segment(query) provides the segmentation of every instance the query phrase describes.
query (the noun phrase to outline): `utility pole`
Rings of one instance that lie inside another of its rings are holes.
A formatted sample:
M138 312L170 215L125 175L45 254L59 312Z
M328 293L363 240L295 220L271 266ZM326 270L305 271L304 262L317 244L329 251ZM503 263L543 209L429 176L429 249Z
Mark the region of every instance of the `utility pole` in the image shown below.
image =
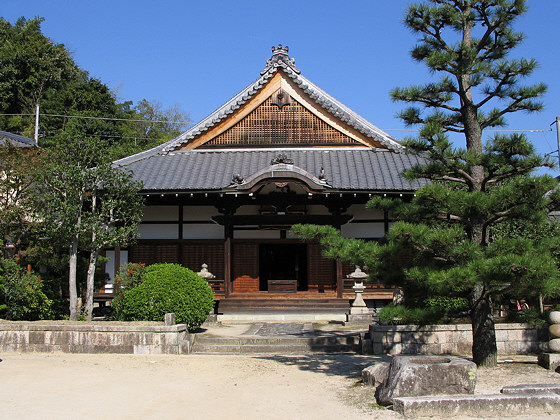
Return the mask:
M559 164L560 166L560 116L557 116L556 119L557 138L558 148Z
M39 104L36 104L35 126L35 131L34 138L36 145L37 147L38 145L38 140L39 134L38 136L39 130ZM558 122L558 117L557 120Z

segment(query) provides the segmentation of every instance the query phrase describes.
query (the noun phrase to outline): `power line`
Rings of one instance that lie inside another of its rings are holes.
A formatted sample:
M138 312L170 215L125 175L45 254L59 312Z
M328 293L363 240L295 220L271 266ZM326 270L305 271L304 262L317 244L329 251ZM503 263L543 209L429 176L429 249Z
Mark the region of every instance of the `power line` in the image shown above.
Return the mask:
M530 129L508 130L494 130L490 129L486 130L482 130L485 132L530 132L528 133L537 132L549 132L553 131L552 128L544 130L545 129ZM392 131L411 132L416 132L421 131L418 129L381 129L384 131Z
M158 120L135 119L117 118L103 117L81 116L68 115L56 114L48 114L44 113L40 116L69 118L86 119L100 120L119 121L133 122L156 123L181 124L191 125L189 124L195 124L191 121L180 121ZM0 115L5 116L35 116L35 113L21 113L17 114L0 114Z
M98 120L121 121L135 122L154 123L183 124L190 125L195 124L191 121L180 121L158 120L134 119L104 117L102 117L68 115L56 114L47 114L45 113L40 116L57 117L68 118L89 119ZM485 132L526 132L530 133L537 132L552 132L552 127L548 129L530 129L508 130L499 130L489 129L483 131ZM414 132L421 131L418 129L382 129L383 131ZM35 113L20 113L18 114L0 114L3 116L35 116Z

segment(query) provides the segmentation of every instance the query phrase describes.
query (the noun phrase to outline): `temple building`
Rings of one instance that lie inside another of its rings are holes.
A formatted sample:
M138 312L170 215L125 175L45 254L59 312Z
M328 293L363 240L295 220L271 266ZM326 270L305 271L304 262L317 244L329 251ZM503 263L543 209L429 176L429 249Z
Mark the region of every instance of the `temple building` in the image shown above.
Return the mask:
M125 262L176 262L198 272L204 263L216 278L210 280L216 293L218 313L225 315L260 309L275 311L303 308L307 311L346 308L353 297L352 281L346 278L355 268L323 257L318 244L305 242L291 235L290 228L296 223L328 225L341 229L343 236L373 240L383 237L390 227L392 221L386 212L366 209L364 204L374 195L411 197L423 183L404 179L400 172L419 163L419 157L408 152L392 137L328 94L303 76L288 53L288 47L272 47L272 55L256 80L210 115L174 139L150 150L116 161L116 165L131 170L136 180L142 180L146 206L136 244L128 248L108 250L112 272ZM381 282L368 283L363 298L370 302L392 299L393 290L385 288Z

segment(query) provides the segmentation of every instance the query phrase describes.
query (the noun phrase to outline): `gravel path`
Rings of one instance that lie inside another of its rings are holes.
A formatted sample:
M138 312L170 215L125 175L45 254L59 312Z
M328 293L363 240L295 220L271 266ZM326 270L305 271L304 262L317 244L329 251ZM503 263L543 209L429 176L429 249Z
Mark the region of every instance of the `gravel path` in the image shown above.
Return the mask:
M360 370L374 361L375 356L347 355L242 356L182 355L109 355L45 353L3 353L0 365L0 418L12 419L91 419L96 418L119 419L281 419L401 419L400 415L390 410L376 408L371 389L360 384ZM493 370L479 370L476 393L496 393L504 385L560 382L560 375L543 369L532 363L535 358L522 358L526 363L506 363Z

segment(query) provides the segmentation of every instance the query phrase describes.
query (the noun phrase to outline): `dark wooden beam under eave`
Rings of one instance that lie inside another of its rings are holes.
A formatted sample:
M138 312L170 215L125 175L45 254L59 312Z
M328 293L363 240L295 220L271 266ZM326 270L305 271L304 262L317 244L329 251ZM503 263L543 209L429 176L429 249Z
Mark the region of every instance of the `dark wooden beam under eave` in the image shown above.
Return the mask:
M302 215L286 214L284 215L276 214L270 215L233 215L229 216L225 215L214 216L212 219L221 225L225 225L230 224L234 226L261 225L265 225L278 226L283 225L306 224L340 226L348 222L352 219L353 215Z

